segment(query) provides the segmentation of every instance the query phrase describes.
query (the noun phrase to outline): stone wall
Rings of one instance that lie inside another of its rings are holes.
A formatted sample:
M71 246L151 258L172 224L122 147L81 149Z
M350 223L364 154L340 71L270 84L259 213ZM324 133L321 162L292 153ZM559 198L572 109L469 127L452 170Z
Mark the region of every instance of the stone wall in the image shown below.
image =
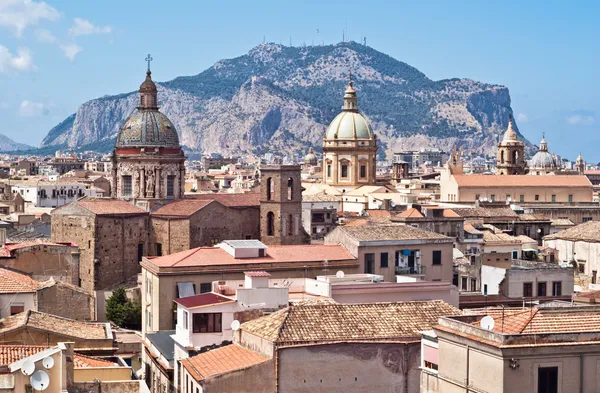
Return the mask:
M149 390L143 381L133 380L129 381L112 381L106 382L102 381L96 382L76 382L74 385L74 389L73 393L147 393Z
M203 391L209 393L228 392L267 393L276 392L275 373L275 368L273 359L269 361L236 371L227 373L223 375L205 379L203 387Z
M84 321L94 320L94 297L90 294L81 289L60 283L39 290L37 294L37 310L41 312L72 319Z
M26 328L8 331L0 334L0 342L28 345L56 345L60 342L75 342L74 346L76 350L83 348L89 349L90 348L98 349L99 354L107 355L113 352L113 340L109 338L101 339L81 339L69 336L69 332L65 330L64 335L51 332Z

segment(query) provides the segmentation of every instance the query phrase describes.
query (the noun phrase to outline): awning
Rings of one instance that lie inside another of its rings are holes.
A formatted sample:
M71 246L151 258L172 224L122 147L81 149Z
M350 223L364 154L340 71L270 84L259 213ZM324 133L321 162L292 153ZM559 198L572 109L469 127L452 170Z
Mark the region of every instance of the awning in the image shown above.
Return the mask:
M425 344L423 344L423 360L437 365L438 363L438 348L431 347Z
M178 293L179 297L177 298L183 298L193 296L195 295L194 287L192 282L186 282L182 283L177 283Z

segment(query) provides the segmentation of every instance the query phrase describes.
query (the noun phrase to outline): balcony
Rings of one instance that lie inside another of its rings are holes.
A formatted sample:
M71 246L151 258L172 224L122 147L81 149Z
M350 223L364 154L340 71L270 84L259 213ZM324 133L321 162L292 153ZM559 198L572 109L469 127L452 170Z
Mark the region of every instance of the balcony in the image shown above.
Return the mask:
M396 266L395 269L395 274L398 275L425 275L425 266L419 265L417 265L413 267L408 267Z

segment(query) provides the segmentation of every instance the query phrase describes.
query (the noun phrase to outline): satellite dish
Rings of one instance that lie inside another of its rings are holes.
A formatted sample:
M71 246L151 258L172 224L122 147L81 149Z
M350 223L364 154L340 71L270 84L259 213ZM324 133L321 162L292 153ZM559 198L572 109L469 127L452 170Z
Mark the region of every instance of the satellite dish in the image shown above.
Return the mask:
M339 271L336 273L336 277L339 278L343 278L345 277L345 273L343 271Z
M231 324L231 329L234 331L236 331L240 329L240 324L239 320L234 320Z
M21 367L21 370L24 375L31 375L34 373L35 369L35 364L32 360L28 359L26 360L25 360Z
M480 322L480 327L486 330L490 331L494 329L495 323L494 319L490 316L486 316L482 318Z
M50 381L49 375L44 371L42 370L37 370L30 378L30 382L33 389L41 391L47 389L49 385Z
M51 369L54 365L54 359L50 356L43 359L43 363L44 368L49 369Z
M396 204L393 200L392 202L391 200L390 205L392 208L396 207Z

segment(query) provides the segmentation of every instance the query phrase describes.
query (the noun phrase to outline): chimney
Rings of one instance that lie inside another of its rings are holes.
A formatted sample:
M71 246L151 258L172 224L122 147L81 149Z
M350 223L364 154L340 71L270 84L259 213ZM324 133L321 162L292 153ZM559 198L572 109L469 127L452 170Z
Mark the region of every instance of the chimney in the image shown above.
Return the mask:
M245 276L245 289L262 288L269 288L269 279L271 275L265 271L250 271L248 272L244 272Z

